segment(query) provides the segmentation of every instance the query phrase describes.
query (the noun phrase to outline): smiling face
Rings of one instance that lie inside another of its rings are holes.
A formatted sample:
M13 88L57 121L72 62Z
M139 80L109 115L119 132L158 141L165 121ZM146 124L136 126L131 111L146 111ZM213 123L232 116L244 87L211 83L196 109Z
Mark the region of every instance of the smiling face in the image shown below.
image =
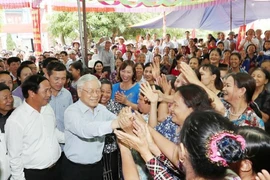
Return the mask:
M268 78L267 80L265 73L261 70L259 69L256 70L250 75L255 79L256 83L256 87L261 87L265 86L268 82Z
M193 112L192 108L187 107L187 106L184 101L183 97L181 96L179 92L178 92L174 94L174 100L172 105L171 108L172 121L177 124L179 125L183 125L184 121L191 112Z
M98 104L101 96L101 87L98 81L99 80L91 80L86 82L85 82L83 86L82 87L78 87L78 96L79 96L81 101L86 105L93 110Z
M196 58L191 58L189 62L189 65L193 70L198 69L199 65L198 59Z
M234 55L230 56L230 66L233 68L240 68L241 62L241 61L237 55Z
M220 54L215 50L211 51L211 52L209 56L209 59L211 64L215 65L219 64L219 62L221 58Z
M132 80L133 75L134 73L132 67L128 65L127 67L126 65L126 68L122 70L120 70L120 76L122 80L122 82L131 82Z
M33 96L33 100L34 98L39 107L45 106L45 105L49 103L52 91L51 92L51 88L50 84L48 80L46 80L42 81L39 85L40 86L37 92L37 93L32 92Z
M104 66L100 63L97 63L94 68L97 73L102 73L103 67Z
M65 69L64 71L56 71L52 70L52 74L49 76L46 77L49 79L51 87L54 91L60 91L63 87L66 81L66 73Z
M202 66L199 70L199 72L201 76L201 81L204 85L208 87L209 86L214 84L215 77L208 68L203 68Z
M14 102L12 94L10 91L10 90L5 89L5 90L0 91L0 112L3 116L4 115L13 108L13 100Z
M101 94L100 103L106 106L111 97L112 91L111 85L109 84L102 84L101 87Z
M136 74L137 77L141 77L143 74L143 69L142 65L138 64L135 68Z
M224 88L223 86L224 100L225 100L230 103L237 99L238 99L240 91L238 90L240 90L235 83L233 78L234 77L230 76L228 78L224 80Z
M145 68L144 71L143 76L144 74L144 79L149 82L151 82L155 79L153 79L152 68L153 67L149 66Z

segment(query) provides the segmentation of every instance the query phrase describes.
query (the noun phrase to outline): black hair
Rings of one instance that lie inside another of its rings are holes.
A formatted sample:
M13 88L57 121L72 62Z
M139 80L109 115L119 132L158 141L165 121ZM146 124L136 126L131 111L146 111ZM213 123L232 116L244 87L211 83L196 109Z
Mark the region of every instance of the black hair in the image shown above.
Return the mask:
M117 79L119 79L121 83L123 81L120 74L121 70L124 70L127 66L131 66L133 72L132 81L134 84L136 81L136 72L134 66L134 62L130 60L127 60L123 62L120 67L119 70L117 77Z
M103 67L103 65L102 61L99 61L99 60L95 62L93 68L93 74L97 73L96 72L95 68L97 64L101 64Z
M55 71L65 71L66 73L66 67L63 63L59 62L52 62L48 64L47 67L46 66L48 76L51 76L54 70Z
M186 106L193 109L193 111L201 110L199 111L206 110L211 110L212 108L211 104L212 102L208 96L208 95L204 89L197 85L193 84L187 84L189 85L184 85L179 87L176 89L176 93L178 92L183 99L185 104L188 105Z
M265 76L265 77L268 81L269 83L270 81L270 73L265 69L260 67L256 67L258 68L253 69L251 73L251 75L254 71L259 70L263 72Z
M136 69L136 67L140 65L141 65L144 71L145 67L143 63L138 63L140 62L136 63L134 66L135 71Z
M7 90L11 91L10 90L10 88L4 83L0 83L0 91Z
M257 48L255 44L249 44L246 48L245 50L246 54L248 54L248 49L250 46L254 46L255 48L254 54L256 54L256 52ZM249 55L247 55L247 56L248 56Z
M84 73L83 69L83 65L81 61L76 61L72 63L68 66L70 66L77 70L80 70L80 75L82 76Z
M270 136L263 130L257 127L241 126L243 127L238 127L237 132L239 134L245 138L246 142L246 151L247 149L246 159L250 160L252 162L252 166L253 172L257 174L259 171L260 173L262 169L268 170L266 171L270 172L270 166L269 162L270 156Z
M217 51L221 58L222 56L222 52L219 48L215 48L215 49L210 50L209 55L214 51Z
M43 68L47 68L48 64L52 62L59 62L59 60L58 59L53 57L51 57L44 59L42 62L42 66ZM44 51L44 53L45 53L45 52Z
M238 58L241 64L241 60L242 61L240 53L236 52L233 52L232 54L231 52L230 59L232 55L233 57L233 55L238 57Z
M25 99L27 99L29 96L28 92L29 90L35 93L37 93L40 87L40 83L47 79L46 77L38 75L33 75L31 76L30 76L26 79L22 85L22 92Z
M19 62L20 64L21 61L19 57L11 57L7 59L7 64L9 65L14 62Z
M65 51L61 51L60 54L64 54L66 56L69 54Z
M220 72L219 68L211 64L205 64L203 65L199 68L205 69L203 70L208 69L211 73L212 75L216 75L216 77L214 83L216 89L221 90L223 89L223 83L220 77Z
M149 62L144 65L144 69L148 67L151 67L152 63L153 62Z
M107 78L103 78L99 80L101 82L101 86L102 84L106 84L110 85L111 91L112 89L112 84Z
M29 68L31 72L32 72L30 67L28 65L24 64L25 65L20 65L18 69L17 70L17 77L19 77L21 76L21 71L25 68ZM16 79L16 80L19 86L20 84L21 86L21 80L19 80L19 78Z
M13 78L8 71L0 71L0 75L5 74L10 76L13 82Z
M36 64L32 61L26 60L28 61L23 61L21 64L21 66L27 65Z
M192 167L197 175L207 179L221 179L225 177L227 167L222 166L217 163L211 161L207 154L209 153L209 146L208 146L210 139L216 135L225 131L232 133L234 133L236 128L230 120L224 117L218 113L213 111L193 111L187 118L184 122L182 127L180 136L180 140L188 151L188 157L187 157L190 161ZM220 156L225 160L227 164L241 160L245 156L244 151L240 143L234 139L228 136L223 137L217 145ZM223 144L222 142L227 142Z
M265 42L263 44L263 51L267 51L265 48L265 43L270 43L270 40L265 40Z
M245 94L245 98L247 103L250 103L256 87L256 83L254 79L248 74L246 73L240 72L238 73L231 73L226 75L225 78L226 79L231 76L234 80L235 85L239 88L240 88L244 87L246 90Z

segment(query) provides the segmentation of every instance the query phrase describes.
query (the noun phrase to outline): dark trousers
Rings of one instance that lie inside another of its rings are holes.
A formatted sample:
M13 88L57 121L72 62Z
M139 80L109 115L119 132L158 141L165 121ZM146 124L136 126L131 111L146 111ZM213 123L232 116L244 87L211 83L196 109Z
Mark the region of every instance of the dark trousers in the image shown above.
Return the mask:
M45 169L24 169L25 179L28 180L61 180L60 169L61 171L59 164L59 159L58 162L50 167Z
M82 164L78 164L71 161L64 155L62 159L62 174L63 180L102 180L103 178L103 169L102 162L100 161L93 164L84 165Z

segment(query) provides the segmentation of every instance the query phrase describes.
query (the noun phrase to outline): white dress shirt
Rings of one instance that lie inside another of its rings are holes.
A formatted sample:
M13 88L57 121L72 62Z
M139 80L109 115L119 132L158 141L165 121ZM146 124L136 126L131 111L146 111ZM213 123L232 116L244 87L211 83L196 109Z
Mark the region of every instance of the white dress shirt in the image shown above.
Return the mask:
M103 105L99 104L93 110L86 106L80 99L77 102L69 106L66 110L64 114L65 136L65 140L64 152L67 158L71 161L75 163L82 164L92 164L97 162L101 160L104 146L105 137L104 135L112 132L111 124L114 119L116 119L116 115L112 113Z
M23 104L14 110L7 120L5 127L7 145L10 161L12 180L24 180L24 168L29 169L44 169L49 167L55 163L59 158L61 154L61 149L58 143L64 143L64 135L56 127L56 122L54 113L50 105L43 106L40 113L34 109L28 104L24 100Z
M5 133L2 133L0 129L0 180L7 180L9 178L10 174L9 158L8 155L6 146Z

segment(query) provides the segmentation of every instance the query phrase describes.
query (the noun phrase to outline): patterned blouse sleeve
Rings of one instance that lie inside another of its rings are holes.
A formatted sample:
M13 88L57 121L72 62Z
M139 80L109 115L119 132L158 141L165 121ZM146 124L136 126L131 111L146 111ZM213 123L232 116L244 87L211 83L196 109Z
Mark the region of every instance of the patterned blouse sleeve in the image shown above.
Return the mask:
M180 165L179 163L179 169L176 168L171 162L164 154L159 154L161 155L156 158L169 169L175 173L179 175L182 175L182 172L184 172L183 169L183 167L181 163L179 161Z
M161 163L155 156L154 158L153 158L149 161L146 163L146 167L148 168L150 174L154 179L155 180L173 180L173 178L167 171Z

